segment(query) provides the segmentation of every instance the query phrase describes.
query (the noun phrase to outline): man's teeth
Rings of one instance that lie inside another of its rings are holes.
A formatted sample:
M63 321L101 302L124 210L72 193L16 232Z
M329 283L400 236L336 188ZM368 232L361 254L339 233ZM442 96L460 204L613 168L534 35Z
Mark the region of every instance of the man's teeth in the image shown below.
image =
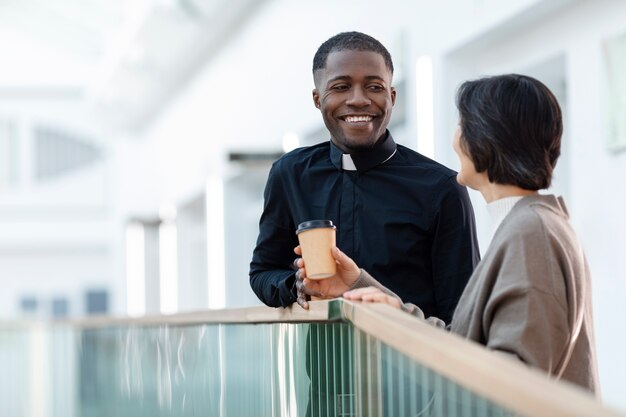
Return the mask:
M345 119L345 121L350 123L363 122L368 122L372 120L372 117L370 116L347 116Z

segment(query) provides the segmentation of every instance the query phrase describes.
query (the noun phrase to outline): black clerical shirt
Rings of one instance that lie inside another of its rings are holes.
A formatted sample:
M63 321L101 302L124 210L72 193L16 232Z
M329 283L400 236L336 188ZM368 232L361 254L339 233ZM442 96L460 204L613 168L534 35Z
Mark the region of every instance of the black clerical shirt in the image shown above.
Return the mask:
M295 272L291 266L296 256L292 249L299 244L295 232L298 224L307 220L330 219L337 227L337 246L384 285L401 297L404 302L411 302L419 306L427 316L433 315L449 322L461 294L479 258L473 210L466 189L457 183L455 172L401 145L397 145L388 132L386 137L371 149L350 154L357 171L342 170L342 151L330 141L309 147L297 149L285 155L273 164L266 184L264 210L260 220L260 231L251 264L250 275L251 286L259 298L269 306L288 306L296 301Z

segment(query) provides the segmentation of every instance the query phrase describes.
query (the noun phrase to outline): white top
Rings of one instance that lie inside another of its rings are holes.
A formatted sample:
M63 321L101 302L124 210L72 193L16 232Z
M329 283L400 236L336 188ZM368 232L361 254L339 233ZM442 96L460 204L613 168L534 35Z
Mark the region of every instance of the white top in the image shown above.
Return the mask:
M511 210L516 203L524 197L522 196L514 196L512 197L507 197L499 199L487 204L487 208L489 213L492 220L492 233L496 233L495 232L501 223Z

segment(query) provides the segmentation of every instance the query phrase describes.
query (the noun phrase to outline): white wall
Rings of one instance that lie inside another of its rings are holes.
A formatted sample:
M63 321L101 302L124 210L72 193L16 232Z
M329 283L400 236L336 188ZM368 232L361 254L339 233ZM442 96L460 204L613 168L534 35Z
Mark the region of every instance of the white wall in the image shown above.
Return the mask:
M50 301L56 297L66 297L70 304L70 315L84 315L84 292L89 289L108 290L110 307L116 311L117 289L112 287L114 262L111 247L115 235L112 229L113 221L111 208L108 154L110 133L89 116L79 96L59 94L38 98L34 92L32 98L0 98L0 116L15 121L17 129L19 179L14 187L0 191L0 311L0 318L12 318L20 315L19 301L22 296L36 296L43 304L43 316L50 316ZM37 178L36 171L37 152L33 130L39 127L47 127L66 133L69 137L91 144L100 150L99 159L90 164L51 178Z
M63 297L69 301L69 315L85 315L85 293L89 290L110 290L109 284L111 275L108 248L89 248L81 247L52 249L47 247L40 250L36 249L22 250L0 250L0 271L2 271L2 292L0 292L0 314L3 318L10 317L15 317L19 308L20 296L34 296L39 302L41 317L51 317L51 300L56 297Z
M514 29L507 29L507 22L488 36L466 44L445 53L441 64L447 72L446 88L450 96L460 81L481 75L508 72L526 72L559 55L564 56L565 64L562 76L565 83L564 101L565 124L563 153L555 174L561 181L554 191L565 195L573 224L581 239L589 261L593 276L593 293L599 365L603 395L608 403L626 410L626 392L623 388L623 379L626 372L626 361L622 353L626 340L622 318L626 316L626 308L623 301L626 297L626 238L626 221L623 214L626 210L626 196L620 191L624 189L624 168L626 164L626 152L614 153L607 149L608 136L608 89L606 61L603 51L603 42L612 36L626 32L626 2L607 0L575 2L550 15L540 18L526 16L527 23ZM450 136L456 122L456 112L451 101L440 106L444 118L440 125ZM474 199L480 235L489 236L489 222L480 197ZM441 151L444 160L455 166L455 159L451 151ZM545 77L550 78L549 70Z

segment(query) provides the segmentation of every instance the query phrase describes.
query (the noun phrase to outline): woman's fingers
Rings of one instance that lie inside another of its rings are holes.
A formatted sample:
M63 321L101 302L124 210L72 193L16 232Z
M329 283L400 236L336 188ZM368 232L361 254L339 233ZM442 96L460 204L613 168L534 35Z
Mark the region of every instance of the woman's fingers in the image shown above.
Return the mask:
M361 272L357 264L348 256L336 247L333 247L331 252L338 266L338 272L341 271L342 279L348 286L351 286L358 278Z
M334 246L331 250L331 253L335 259L335 260L339 265L344 266L350 266L355 262L345 254L338 248Z
M366 287L348 291L344 293L343 297L350 300L368 302L374 302L385 303L397 308L401 308L401 302L400 300L385 293L378 288L374 287Z
M387 302L388 295L383 292L379 289L375 287L367 287L353 290L344 293L344 298L354 300L358 300L366 302Z
M360 288L351 290L344 293L344 298L355 300L361 300L365 296L379 293L385 295L381 290L375 287L371 286L370 287Z

